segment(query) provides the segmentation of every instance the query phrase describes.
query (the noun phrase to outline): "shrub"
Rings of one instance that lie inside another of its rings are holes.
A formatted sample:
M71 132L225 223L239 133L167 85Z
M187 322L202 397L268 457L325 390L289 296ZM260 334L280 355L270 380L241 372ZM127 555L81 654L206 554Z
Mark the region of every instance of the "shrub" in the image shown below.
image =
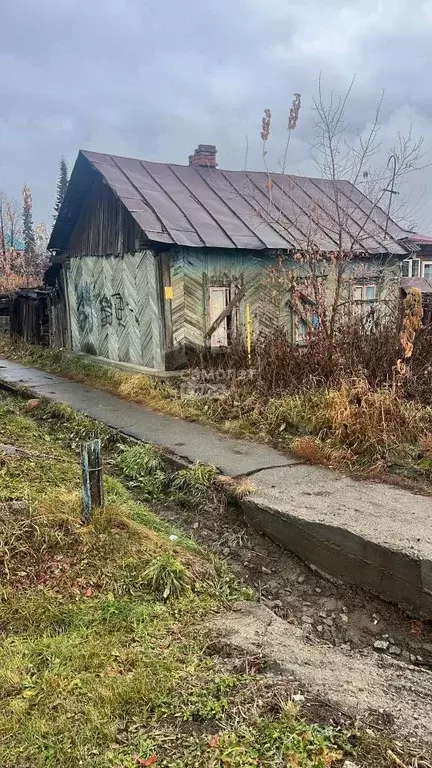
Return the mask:
M202 464L197 462L190 467L179 471L175 476L172 483L172 490L174 498L186 505L194 508L198 508L205 505L216 498L216 493L215 480L218 473L215 467Z

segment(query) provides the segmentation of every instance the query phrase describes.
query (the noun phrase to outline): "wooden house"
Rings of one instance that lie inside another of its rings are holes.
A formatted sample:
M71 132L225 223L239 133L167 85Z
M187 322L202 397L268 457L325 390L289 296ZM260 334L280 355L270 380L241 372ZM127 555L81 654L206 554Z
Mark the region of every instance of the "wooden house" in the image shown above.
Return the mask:
M393 275L399 281L401 261L411 253L404 231L348 181L330 182L322 179L244 171L226 171L217 168L215 146L201 144L185 165L150 162L80 150L49 244L53 256L50 274L62 296L67 330L63 344L75 351L162 370L183 366L196 351L225 347L244 332L246 303L250 307L253 335L271 328L276 318L270 277L280 256L294 269L298 268L298 254L312 243L324 254L343 248L356 250L356 274L350 298L357 304L385 301ZM305 329L286 295L281 301L293 342L302 340Z
M415 244L418 250L412 253L410 257L406 259L402 262L402 272L401 287L402 295L405 296L409 288L416 288L421 291L422 295L423 311L423 325L432 325L432 237L413 233L410 237L411 241Z

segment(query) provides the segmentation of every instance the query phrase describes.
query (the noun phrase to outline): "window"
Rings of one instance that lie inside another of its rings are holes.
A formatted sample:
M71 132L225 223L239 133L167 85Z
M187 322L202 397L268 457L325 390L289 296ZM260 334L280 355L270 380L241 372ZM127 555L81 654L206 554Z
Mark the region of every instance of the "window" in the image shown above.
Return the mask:
M420 277L420 259L407 259L402 262L402 277Z
M319 329L321 326L321 322L318 313L314 312L312 318L312 325L315 330Z
M229 288L223 287L210 287L209 292L209 307L210 325L212 325L229 303L230 297L230 293ZM228 329L227 318L225 317L213 333L210 341L211 347L224 347L228 345Z
M432 262L425 262L423 265L423 276L428 279L432 278Z
M208 307L209 317L209 328L218 320L217 326L213 332L210 339L210 346L214 348L227 347L235 339L239 325L239 302L244 294L244 289L240 294L240 287L233 284L229 286L209 286L209 303ZM238 300L232 303L236 296Z
M308 324L304 318L298 317L296 322L295 329L295 339L297 343L302 343L306 342L308 333Z
M365 299L367 302L371 302L375 300L375 286L371 285L372 286L366 286L365 289Z
M370 304L374 302L376 298L376 285L357 285L353 287L352 297L354 302L361 302L365 303Z

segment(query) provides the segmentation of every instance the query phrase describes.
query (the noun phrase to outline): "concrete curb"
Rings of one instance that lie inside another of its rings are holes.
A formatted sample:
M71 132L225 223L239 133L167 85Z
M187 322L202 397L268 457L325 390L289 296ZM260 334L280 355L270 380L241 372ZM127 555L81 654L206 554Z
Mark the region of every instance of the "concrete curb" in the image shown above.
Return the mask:
M246 518L251 525L288 550L295 553L303 560L338 580L362 587L403 608L409 613L432 620L432 559L422 559L374 542L360 536L345 528L307 520L273 507L253 498L245 498L239 502Z
M412 555L405 550L397 550L380 541L373 541L344 527L307 519L271 503L271 498L260 498L259 492L241 499L220 484L228 499L240 506L248 523L273 540L325 574L368 590L391 602L398 604L411 614L432 620L432 552L426 557L420 557L414 551ZM30 386L13 384L0 379L0 388L25 398L33 398L54 402ZM161 445L155 445L160 452L166 464L171 470L184 468L191 465L190 460ZM126 428L122 429L90 414L79 408L75 409L119 432L132 442L152 442L139 439Z

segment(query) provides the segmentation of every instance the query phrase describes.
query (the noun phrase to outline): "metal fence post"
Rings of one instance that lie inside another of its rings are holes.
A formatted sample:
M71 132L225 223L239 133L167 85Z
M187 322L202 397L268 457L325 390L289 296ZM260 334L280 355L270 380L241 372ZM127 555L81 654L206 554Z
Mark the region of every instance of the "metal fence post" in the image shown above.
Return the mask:
M101 441L99 438L82 444L81 449L82 487L83 516L84 522L88 523L92 521L93 509L104 507L103 471L101 453Z

